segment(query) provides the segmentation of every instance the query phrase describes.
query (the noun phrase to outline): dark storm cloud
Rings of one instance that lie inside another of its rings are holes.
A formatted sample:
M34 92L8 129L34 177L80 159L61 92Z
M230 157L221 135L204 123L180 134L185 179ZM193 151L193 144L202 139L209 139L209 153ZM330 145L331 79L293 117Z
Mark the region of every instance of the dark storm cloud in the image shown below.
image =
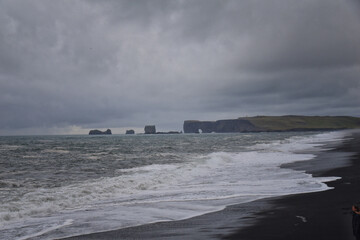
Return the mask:
M330 114L334 111L341 115L348 114L348 109L344 110L340 108L350 108L357 109L359 106L359 87L360 87L358 75L354 74L359 70L350 68L351 69L321 70L315 69L284 72L276 73L269 73L264 76L259 76L251 79L245 89L242 83L234 81L231 87L225 86L222 90L223 95L226 95L231 102L221 102L221 107L237 106L248 107L252 106L255 110L261 109L261 113L270 114L275 110L279 112L279 107L285 109L287 114L296 114L299 112L305 112L312 115L321 114ZM318 107L323 105L323 110Z
M360 26L359 3L354 0L312 0L290 1L286 0L202 1L173 1L169 0L129 1L59 1L50 3L46 1L0 1L0 133L10 133L17 129L33 129L57 127L62 128L74 125L81 127L141 127L148 123L154 123L168 128L179 127L184 119L217 119L259 114L301 114L358 115L360 108Z

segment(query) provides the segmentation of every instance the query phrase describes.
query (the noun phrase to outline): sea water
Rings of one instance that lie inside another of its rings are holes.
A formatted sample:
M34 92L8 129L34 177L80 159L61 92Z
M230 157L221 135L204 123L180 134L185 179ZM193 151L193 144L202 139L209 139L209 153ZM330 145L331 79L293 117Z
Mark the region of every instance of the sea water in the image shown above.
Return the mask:
M135 135L87 136L24 136L0 137L0 239L51 239L140 225L152 222L180 220L222 209L228 205L251 201L267 197L327 190L326 182L337 179L336 177L316 178L302 171L280 168L281 164L313 159L313 154L305 154L303 150L313 150L329 141L341 141L347 134L343 131L325 133L305 132L216 134Z

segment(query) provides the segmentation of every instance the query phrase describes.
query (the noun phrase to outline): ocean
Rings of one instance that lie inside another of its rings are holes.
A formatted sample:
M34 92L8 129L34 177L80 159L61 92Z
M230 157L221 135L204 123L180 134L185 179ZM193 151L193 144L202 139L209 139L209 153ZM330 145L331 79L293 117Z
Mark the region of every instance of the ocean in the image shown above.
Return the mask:
M347 135L346 131L334 132L292 132L213 134L138 135L122 135L92 136L82 135L60 136L18 136L0 137L0 239L51 239L141 225L154 222L179 220L220 210L230 205L248 202L263 198L293 194L328 190L326 182L334 180L338 177L316 178L304 172L279 167L283 164L313 159L317 151L324 151L319 147L329 142L341 142Z

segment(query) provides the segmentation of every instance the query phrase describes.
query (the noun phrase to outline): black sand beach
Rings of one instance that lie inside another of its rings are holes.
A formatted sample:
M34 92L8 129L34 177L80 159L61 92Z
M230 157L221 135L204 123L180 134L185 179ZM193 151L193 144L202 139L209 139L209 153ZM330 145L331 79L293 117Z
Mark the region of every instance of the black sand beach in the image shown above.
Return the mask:
M333 176L342 177L339 180L327 183L332 189L327 191L294 195L260 200L245 204L230 206L221 211L185 220L155 223L141 226L68 238L73 240L88 239L241 239L245 240L256 239L284 239L288 240L321 239L339 240L356 239L352 236L351 221L351 205L360 199L360 133L356 132L347 141L333 149L322 152L313 160L284 166L309 172L318 177ZM331 144L324 147L331 147Z

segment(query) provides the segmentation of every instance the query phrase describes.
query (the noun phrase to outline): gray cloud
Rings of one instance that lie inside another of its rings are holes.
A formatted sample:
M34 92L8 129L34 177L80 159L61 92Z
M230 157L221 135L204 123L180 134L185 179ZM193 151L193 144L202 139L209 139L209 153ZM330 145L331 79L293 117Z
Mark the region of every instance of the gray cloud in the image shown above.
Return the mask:
M0 134L25 131L46 131L51 128L69 129L69 126L90 127L141 127L148 123L158 124L160 128L180 128L184 119L209 119L232 118L244 115L269 114L298 114L359 115L360 105L360 28L359 3L354 0L312 0L290 1L286 0L204 1L156 0L148 1L64 1L50 2L44 1L0 1Z

